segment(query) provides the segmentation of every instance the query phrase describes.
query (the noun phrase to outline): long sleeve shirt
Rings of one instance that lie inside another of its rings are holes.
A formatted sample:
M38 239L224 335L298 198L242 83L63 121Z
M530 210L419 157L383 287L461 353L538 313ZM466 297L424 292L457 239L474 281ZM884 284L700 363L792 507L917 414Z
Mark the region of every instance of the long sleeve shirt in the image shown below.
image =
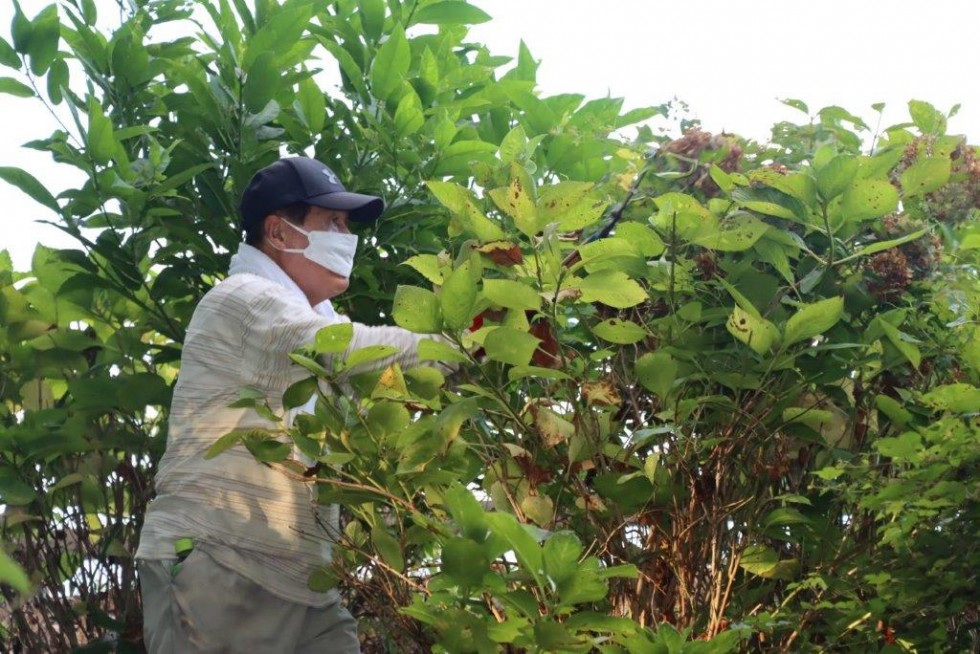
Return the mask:
M274 410L279 410L284 389L310 374L292 362L288 355L300 346L311 344L318 329L345 320L329 307L314 309L287 276L254 247L245 254L264 265L246 268L261 274L245 272L230 275L205 295L192 317L184 344L179 378L174 390L166 448L155 479L157 497L149 504L136 557L147 559L173 559L175 540L188 536L224 566L257 583L280 598L312 606L324 606L337 600L336 590L321 594L307 587L310 574L330 559L330 543L337 538L337 507L317 506L315 484L287 477L283 472L257 461L243 446L235 446L208 460L203 454L224 434L241 429L268 429L274 425L251 408L229 408L246 386L263 393ZM372 365L379 370L396 361L406 368L417 364L417 344L426 337L395 327L373 327L355 323L348 352L370 345L396 346L399 352Z

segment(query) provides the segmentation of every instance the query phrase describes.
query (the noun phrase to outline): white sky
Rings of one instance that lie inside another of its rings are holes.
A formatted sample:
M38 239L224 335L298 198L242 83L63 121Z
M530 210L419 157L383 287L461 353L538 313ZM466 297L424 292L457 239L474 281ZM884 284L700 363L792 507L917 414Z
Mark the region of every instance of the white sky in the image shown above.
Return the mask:
M681 98L709 131L726 130L764 141L772 124L785 119L800 121L805 116L782 105L777 98L799 98L814 110L836 103L864 118L873 128L877 118L870 105L885 101L884 126L908 120L907 100L927 100L943 111L962 103L960 113L950 121L949 131L968 135L975 144L980 138L980 85L976 83L977 35L980 30L980 1L970 0L472 0L495 19L472 29L470 40L487 43L493 53L515 56L521 37L541 64L538 73L539 87L545 95L574 91L592 97L625 97L627 109ZM78 180L44 154L19 147L24 142L49 135L56 125L38 102L0 94L0 112L5 128L0 131L0 166L19 166L33 173L56 194ZM27 270L36 242L56 247L74 247L74 242L57 230L34 222L55 217L18 190L0 181L0 205L3 209L0 249L9 249L17 270ZM9 41L12 2L0 2L0 33ZM26 14L33 17L50 0L20 0ZM96 0L108 15L115 3L109 0ZM18 75L6 68L0 76Z

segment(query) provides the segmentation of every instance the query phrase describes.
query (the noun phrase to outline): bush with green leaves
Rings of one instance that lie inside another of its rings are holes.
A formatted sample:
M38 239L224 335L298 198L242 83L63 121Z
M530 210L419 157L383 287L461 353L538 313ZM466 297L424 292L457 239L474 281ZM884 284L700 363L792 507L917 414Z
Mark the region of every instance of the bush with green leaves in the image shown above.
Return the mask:
M76 250L37 249L30 273L0 259L0 498L6 552L0 562L6 605L0 640L7 647L139 651L141 618L132 556L167 427L167 410L186 325L197 299L222 277L238 241L236 198L253 173L284 153L315 155L358 190L383 195L390 209L364 238L353 285L337 304L357 321L386 322L443 338L423 345L420 367L356 374L383 350L358 351L327 369L319 355L345 351L349 328L330 327L293 360L311 374L280 398L241 397L269 418L268 430L227 434L209 454L240 446L346 509L336 561L311 576L312 588L341 587L360 622L366 651L538 651L939 650L977 647L977 415L980 410L979 162L977 149L945 131L948 116L923 101L910 102L910 122L872 134L861 118L835 106L805 113L802 124L780 123L765 146L684 123L682 134L668 135L645 120L669 114L666 106L622 114L622 101L536 93L534 59L523 45L514 60L467 41L467 26L490 18L463 0L138 2L112 27L89 0L64 0L34 16L16 11L11 42L0 42L5 92L33 98L65 118L53 135L27 145L85 173L85 184L59 193L16 167L0 167L0 176L29 194L80 244ZM317 411L286 426L280 415L316 395ZM291 459L292 444L318 463L310 469ZM337 70L339 88L325 87L321 69ZM173 25L193 28L194 36L167 36Z

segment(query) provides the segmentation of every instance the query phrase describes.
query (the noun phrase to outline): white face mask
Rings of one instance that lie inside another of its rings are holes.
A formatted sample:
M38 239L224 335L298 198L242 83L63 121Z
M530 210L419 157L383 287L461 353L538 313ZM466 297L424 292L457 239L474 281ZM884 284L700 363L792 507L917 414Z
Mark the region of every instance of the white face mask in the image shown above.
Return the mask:
M282 221L289 226L308 237L308 245L304 248L276 248L283 252L303 254L309 260L345 278L349 278L353 267L353 262L359 238L355 235L332 230L328 231L315 230L309 231L303 229L286 220Z

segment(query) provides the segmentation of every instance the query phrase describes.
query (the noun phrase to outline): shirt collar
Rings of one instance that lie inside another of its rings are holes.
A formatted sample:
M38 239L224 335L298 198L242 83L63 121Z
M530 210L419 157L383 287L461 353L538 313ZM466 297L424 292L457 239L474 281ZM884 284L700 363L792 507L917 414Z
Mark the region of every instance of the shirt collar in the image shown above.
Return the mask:
M300 288L275 262L259 249L242 242L237 253L232 257L228 275L247 273L261 277L278 284L286 289L291 295L307 304L310 302ZM315 312L324 316L342 319L343 317L336 313L329 298L313 307Z

